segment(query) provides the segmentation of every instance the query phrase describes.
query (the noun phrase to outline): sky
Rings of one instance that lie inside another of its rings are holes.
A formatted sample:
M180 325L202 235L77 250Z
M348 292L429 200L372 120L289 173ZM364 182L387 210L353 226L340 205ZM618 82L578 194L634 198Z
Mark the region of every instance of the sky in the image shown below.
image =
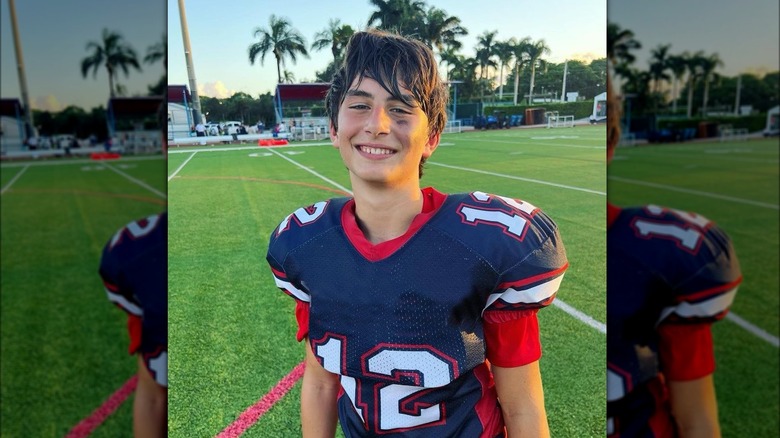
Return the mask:
M85 46L91 41L100 41L103 27L118 32L135 50L141 62L148 48L161 41L166 28L166 5L164 0L135 0L131 1L103 0L69 0L65 1L35 0L15 0L15 7L29 94L32 108L58 111L69 105L79 106L88 111L100 105L105 107L109 98L108 77L104 68L100 69L94 79L91 72L84 78L81 73L81 60L90 55ZM0 0L0 97L5 98L21 98L8 0ZM147 86L157 83L165 71L161 62L152 65L141 63L142 73L131 68L127 78L120 72L118 81L126 87L129 96L148 94Z
M269 28L269 18L271 14L288 18L293 26L305 37L308 47L313 42L315 34L325 29L330 19L337 18L356 29L364 29L370 15L375 10L368 0L289 0L282 2L247 0L227 0L219 3L203 0L185 0L185 11L196 80L201 95L224 98L240 90L253 96L274 90L277 80L275 57L269 53L261 66L258 60L251 66L248 57L248 46L260 40L254 37L254 30L259 27ZM548 61L562 62L568 58L589 60L606 57L606 6L604 0L561 0L554 2L545 2L525 0L492 0L488 2L469 0L427 1L428 5L435 6L460 19L469 34L460 40L465 44L460 53L473 57L478 35L486 31L498 31L497 40L506 40L512 37L522 38L528 36L535 40L544 39L551 50ZM169 84L189 84L185 59L178 0L166 0L168 4ZM297 64L288 63L286 69L294 74L297 83L304 79L314 80L316 71L323 71L333 56L329 49L310 53L311 59L299 58Z
M763 73L780 70L780 2L776 0L660 0L648 1L626 0L608 0L608 21L619 24L621 28L631 30L642 45L641 49L633 52L637 58L635 66L643 69L647 68L651 50L663 44L671 44L670 53L677 54L687 51L693 53L701 50L708 55L716 52L724 64L716 70L720 75L733 76L742 73Z

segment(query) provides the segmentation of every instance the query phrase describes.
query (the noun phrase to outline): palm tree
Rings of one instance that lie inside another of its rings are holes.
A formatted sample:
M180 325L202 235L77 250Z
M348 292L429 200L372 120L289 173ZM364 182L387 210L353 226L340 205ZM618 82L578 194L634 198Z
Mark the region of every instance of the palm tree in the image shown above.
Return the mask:
M295 82L295 77L293 73L289 71L285 70L283 74L283 83L286 83L291 84Z
M445 49L440 52L441 61L439 62L444 64L451 68L453 66L458 62L458 57L457 48L449 44ZM445 69L445 78L449 79L450 75L449 70L451 69Z
M495 48L495 54L499 61L499 101L503 98L504 77L503 76L504 68L512 59L514 55L514 46L517 43L515 38L511 38L510 40L496 43Z
M667 64L672 73L673 83L672 98L673 96L673 113L676 113L677 109L678 87L680 82L686 71L686 63L685 54L681 55L672 55L667 58Z
M659 93L660 89L660 82L663 80L669 80L670 76L666 72L669 68L669 54L670 44L660 45L651 51L651 55L649 71L654 82L653 93Z
M167 54L167 35L164 33L161 40L153 45L148 47L146 56L143 58L145 63L152 64L158 61L162 61L164 67L167 74L167 65L168 61Z
M430 7L425 14L421 38L430 48L436 48L439 52L443 52L445 45L457 49L462 48L462 44L456 39L460 36L468 35L468 31L462 26L460 19L454 16L448 16L446 11L434 7Z
M704 91L702 107L702 116L706 116L707 105L708 101L710 81L718 76L715 72L716 67L724 65L723 64L716 52L713 54L699 58L699 66L702 79L704 83Z
M550 48L546 45L545 40L541 39L533 43L530 43L527 48L528 60L532 70L530 82L528 103L531 105L533 101L533 93L535 76L537 64L539 61L543 61L540 57L545 54L550 54Z
M689 56L685 55L685 63L688 74L688 80L687 117L691 118L692 114L693 94L696 81L701 76L700 59L704 57L703 51L699 51L694 54Z
M520 72L526 63L528 54L528 46L530 45L531 41L530 37L525 37L520 41L515 43L512 48L513 52L515 76L514 81L514 91L513 104L517 105L518 100L519 82Z
M110 31L104 28L99 42L92 41L87 43L86 49L92 53L81 61L81 68L82 76L85 77L91 68L94 78L99 68L103 65L106 69L109 77L110 97L114 98L118 91L114 84L115 77L118 69L123 71L127 77L129 73L128 68L135 67L139 72L141 70L135 50L128 44L123 41L123 37L119 33Z
M627 29L621 29L620 26L614 23L608 23L607 34L607 55L609 60L615 65L619 63L625 63L629 64L635 62L635 57L630 51L641 48L641 43L634 39L634 33Z
M297 61L298 54L308 57L307 46L305 39L296 29L292 28L291 23L285 18L276 16L272 14L269 19L269 23L270 27L268 29L260 27L256 28L254 32L254 37L259 37L261 41L251 44L248 49L249 61L253 65L258 55L260 55L260 63L263 64L265 56L271 51L276 59L278 79L278 83L282 83L283 78L281 66L285 64L285 57L289 57L294 65Z
M481 99L484 99L484 90L486 87L488 80L488 71L489 67L496 67L497 65L493 58L495 54L495 38L497 31L486 31L481 35L477 37L477 48L475 58L479 65L480 69L480 93Z
M369 0L370 4L378 8L378 10L372 13L368 20L367 25L372 26L376 24L376 27L389 31L394 31L407 36L416 35L420 37L425 14L425 1L421 0Z
M347 44L354 31L352 27L346 24L342 25L340 19L331 19L327 28L314 35L315 40L311 46L311 50L321 50L326 48L330 48L335 63L340 59Z

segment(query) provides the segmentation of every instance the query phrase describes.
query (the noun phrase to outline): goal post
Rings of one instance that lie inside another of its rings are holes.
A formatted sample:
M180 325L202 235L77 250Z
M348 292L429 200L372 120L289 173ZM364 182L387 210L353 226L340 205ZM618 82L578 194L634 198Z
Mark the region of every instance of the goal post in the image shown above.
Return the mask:
M574 126L574 115L559 115L559 111L552 111L550 112L546 112L547 122L547 128L570 127Z
M461 133L462 131L462 125L460 120L456 120L452 121L448 121L445 126L443 133Z

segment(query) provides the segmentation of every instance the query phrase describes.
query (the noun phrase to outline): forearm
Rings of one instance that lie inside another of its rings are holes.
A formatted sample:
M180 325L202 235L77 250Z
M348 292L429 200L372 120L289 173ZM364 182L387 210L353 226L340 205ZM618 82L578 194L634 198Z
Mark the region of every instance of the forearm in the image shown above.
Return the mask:
M301 415L303 438L318 438L322 437L333 438L335 434L335 429L337 422L338 415L337 410L337 401L338 388L335 388L323 385L319 385L304 373L301 400Z
M337 398L340 386L338 376L324 369L314 355L308 340L304 340L306 347L305 371L303 376L301 400L301 412L302 432L304 438L333 438L338 418L337 403Z
M544 403L544 398L538 361L524 366L512 368L492 367L505 424L507 428L508 438L548 438L550 435Z
M688 381L669 381L668 385L672 410L677 426L680 438L717 438L721 436L718 418L717 404L712 374L702 378Z
M138 384L136 388L133 406L133 420L134 436L138 438L162 438L167 436L167 389L158 385L151 376L139 356L139 377Z

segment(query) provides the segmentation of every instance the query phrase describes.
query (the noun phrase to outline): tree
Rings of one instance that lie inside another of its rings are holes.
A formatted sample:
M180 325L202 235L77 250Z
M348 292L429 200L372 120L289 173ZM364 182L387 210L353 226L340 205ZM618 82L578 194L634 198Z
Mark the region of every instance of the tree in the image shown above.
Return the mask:
M541 39L532 43L527 46L528 61L531 67L531 77L529 91L528 104L531 105L533 101L534 79L535 81L536 68L538 63L544 63L542 56L550 53L550 48L546 45L545 40Z
M104 28L99 42L91 41L87 43L86 47L87 51L91 51L90 55L81 61L81 68L82 76L86 78L88 72L92 69L93 77L96 77L97 71L101 66L105 66L109 79L110 97L115 97L119 90L115 87L114 82L118 70L123 71L127 77L129 74L129 67L133 67L139 71L141 70L135 50L128 44L123 41L123 37L119 33L110 31L106 28Z
M338 61L341 57L349 40L354 33L354 29L350 26L345 24L342 25L339 19L331 19L327 28L314 35L315 41L312 43L311 50L322 50L326 48L330 48L334 61Z
M723 64L716 52L708 56L702 56L698 58L698 64L702 80L704 83L704 91L702 107L702 116L706 116L710 83L713 79L717 77L715 70L718 66L722 66Z
M671 78L666 72L669 68L669 54L670 44L660 45L651 51L651 56L649 70L650 75L654 82L653 90L655 94L660 92L660 82L665 80L667 81Z
M460 49L463 45L456 39L460 36L468 35L468 31L462 26L460 19L454 16L448 16L446 11L431 6L423 16L423 25L420 35L421 40L427 44L430 48L435 48L440 52L444 51L445 46L456 49Z
M519 82L520 72L527 61L528 53L528 48L530 45L531 40L528 36L516 42L512 47L514 62L514 91L513 104L517 105L518 100Z
M272 14L269 19L269 29L259 27L254 30L254 37L261 40L249 46L248 51L250 64L254 65L255 60L260 54L260 64L262 65L266 56L269 52L273 53L277 65L278 83L282 83L282 66L285 65L285 58L289 57L294 64L297 62L297 56L302 55L308 57L307 45L305 39L296 29L292 28L291 23L285 18L276 16Z
M505 66L509 64L514 55L514 46L516 43L516 38L512 38L507 41L500 41L495 44L495 49L494 51L499 61L499 99L500 101L503 97L504 76L503 75Z
M631 51L641 48L641 43L634 39L634 33L627 29L621 29L620 26L614 23L608 23L607 32L607 55L609 60L615 65L622 63L630 64L634 62L635 58Z
M376 25L377 28L389 31L394 31L407 36L416 36L421 37L421 30L423 26L425 13L425 2L420 0L369 0L370 4L374 6L378 9L370 15L367 23L368 26Z
M148 64L154 64L155 62L162 61L164 68L167 74L168 57L167 56L167 35L164 33L162 36L162 40L147 48L147 53L144 58L144 62Z
M675 114L677 110L678 91L679 85L686 71L686 59L684 55L672 55L667 58L667 64L672 74L673 83L672 88L673 106L672 110Z

